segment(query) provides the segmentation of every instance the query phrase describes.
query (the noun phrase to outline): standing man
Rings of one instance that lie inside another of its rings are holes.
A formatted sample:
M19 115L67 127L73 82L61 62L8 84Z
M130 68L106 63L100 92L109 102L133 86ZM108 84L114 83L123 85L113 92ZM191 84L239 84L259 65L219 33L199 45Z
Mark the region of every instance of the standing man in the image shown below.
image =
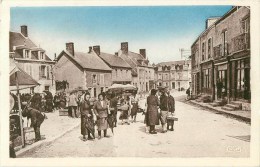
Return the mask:
M73 117L71 118L77 117L77 98L74 92L72 92L69 97L69 102L68 103L70 114L69 116Z
M114 118L114 127L118 126L117 125L117 109L118 111L117 106L118 100L115 94L116 93L112 93L110 103L110 111L112 115Z
M168 100L169 114L172 114L173 115L175 111L175 100L173 96L171 95L169 89L167 92L168 96ZM173 131L174 130L173 127L173 122L171 121L167 121L167 130L169 130ZM171 125L171 129L169 128Z
M166 93L167 91L166 87L165 89L162 90L162 93L160 97L160 110L161 110L160 114L160 118L162 126L162 133L166 133L167 131L166 126L167 120L167 116L169 111L168 100L169 102L168 98L169 99Z

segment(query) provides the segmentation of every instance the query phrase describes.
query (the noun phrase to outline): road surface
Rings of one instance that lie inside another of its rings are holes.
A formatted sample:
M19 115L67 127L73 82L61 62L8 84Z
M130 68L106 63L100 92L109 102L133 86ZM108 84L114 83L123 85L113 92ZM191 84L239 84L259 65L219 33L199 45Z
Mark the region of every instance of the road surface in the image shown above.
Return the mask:
M249 157L250 149L250 125L215 113L209 112L200 108L176 101L176 115L179 120L175 124L175 131L165 133L161 133L161 126L156 126L158 133L155 135L145 133L145 126L143 123L144 116L140 114L137 115L137 122L129 125L118 125L118 127L114 129L114 136L109 129L110 138L103 138L100 140L89 141L83 142L80 133L80 127L77 128L51 144L37 149L22 156L23 157L38 157L42 158L47 157L177 157L185 157L189 158L196 157Z

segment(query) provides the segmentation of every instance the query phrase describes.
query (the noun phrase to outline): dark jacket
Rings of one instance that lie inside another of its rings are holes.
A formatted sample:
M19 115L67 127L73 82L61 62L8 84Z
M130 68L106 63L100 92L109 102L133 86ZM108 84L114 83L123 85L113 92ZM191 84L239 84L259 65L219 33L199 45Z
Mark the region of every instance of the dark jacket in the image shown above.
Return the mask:
M168 102L169 112L174 113L175 109L175 100L173 96L169 95L168 98Z
M80 111L82 116L85 116L89 114L93 116L93 114L91 110L91 106L89 101L85 101L85 100L81 103L80 107Z
M168 96L167 96L164 94L163 93L160 97L160 109L163 111L169 111L168 103L169 99L168 101Z

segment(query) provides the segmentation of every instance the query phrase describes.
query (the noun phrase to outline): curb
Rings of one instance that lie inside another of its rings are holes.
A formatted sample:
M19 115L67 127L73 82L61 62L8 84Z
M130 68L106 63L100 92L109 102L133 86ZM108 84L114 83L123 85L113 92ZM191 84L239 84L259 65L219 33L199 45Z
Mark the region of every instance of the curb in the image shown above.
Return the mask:
M239 120L241 120L247 123L251 124L251 118L249 118L238 115L227 112L222 111L215 108L210 107L202 105L198 103L191 101L188 102L194 105L201 106L199 107L205 108L210 110L214 110L216 112L224 114L233 118L235 118Z
M50 144L63 136L67 133L71 132L72 131L81 125L80 124L79 122L78 124L70 128L64 132L63 132L60 134L52 138L45 140L40 141L34 144L28 146L23 149L20 150L16 152L16 154L17 158L21 158L24 155L30 152L34 152L37 148L44 146L50 145Z

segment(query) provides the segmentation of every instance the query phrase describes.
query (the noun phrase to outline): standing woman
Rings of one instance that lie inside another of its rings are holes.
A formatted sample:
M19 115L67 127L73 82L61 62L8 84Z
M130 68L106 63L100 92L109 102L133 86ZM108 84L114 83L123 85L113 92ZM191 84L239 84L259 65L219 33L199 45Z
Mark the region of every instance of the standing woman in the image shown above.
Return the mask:
M80 105L81 121L81 133L83 136L83 141L86 141L86 135L88 135L88 140L94 139L95 138L94 133L94 125L93 114L91 110L91 107L89 99L90 99L90 95L87 91L84 96L84 99ZM92 133L93 139L91 136Z
M158 97L156 96L156 92L157 92L154 88L153 90L152 88L151 93L147 98L147 108L146 119L146 123L149 127L150 125L150 129L149 133L154 134L158 133L155 130L155 125L159 125L159 115L158 111L159 101Z
M98 97L98 99L95 103L93 107L94 112L97 118L98 135L98 139L101 139L101 132L103 129L104 133L104 137L108 137L107 134L108 124L107 120L108 114L108 103L104 98L103 94L99 94Z
M132 105L131 112L130 116L131 115L132 122L136 122L136 117L138 110L138 105L139 99L137 95L137 94L136 92L132 98L131 103Z

